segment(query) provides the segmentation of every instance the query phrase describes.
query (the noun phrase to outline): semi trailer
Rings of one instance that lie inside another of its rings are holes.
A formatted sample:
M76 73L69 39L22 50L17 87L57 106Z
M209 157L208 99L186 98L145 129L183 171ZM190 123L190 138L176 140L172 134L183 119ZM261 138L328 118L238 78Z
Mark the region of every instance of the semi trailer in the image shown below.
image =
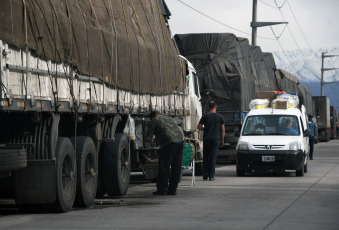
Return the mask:
M2 1L0 9L0 143L0 197L14 199L19 207L40 207L57 212L69 212L73 206L88 207L92 205L96 197L101 197L105 194L112 196L121 196L127 193L131 172L136 171L142 172L147 179L155 179L157 175L157 148L150 145L145 141L150 112L155 109L165 115L174 117L182 127L186 137L185 141L192 145L197 164L201 167L202 153L197 127L201 114L199 87L194 68L187 60L179 55L168 25L168 21L170 13L164 1L149 0L145 1L46 1L42 0L30 1L13 0Z

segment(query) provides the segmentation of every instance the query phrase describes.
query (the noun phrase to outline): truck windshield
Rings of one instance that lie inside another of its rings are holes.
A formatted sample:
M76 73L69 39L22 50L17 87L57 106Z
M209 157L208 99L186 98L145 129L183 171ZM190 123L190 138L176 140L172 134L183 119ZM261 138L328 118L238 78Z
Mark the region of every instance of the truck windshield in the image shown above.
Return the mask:
M300 130L297 116L285 115L257 115L255 116L249 116L246 120L242 134L243 136L260 135L300 135Z

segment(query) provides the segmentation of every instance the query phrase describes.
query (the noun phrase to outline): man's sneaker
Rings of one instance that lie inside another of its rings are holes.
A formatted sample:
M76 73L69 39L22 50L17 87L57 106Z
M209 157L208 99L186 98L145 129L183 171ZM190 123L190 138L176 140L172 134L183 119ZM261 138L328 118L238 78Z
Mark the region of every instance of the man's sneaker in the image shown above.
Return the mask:
M167 194L166 191L160 191L156 190L158 191L153 192L153 195L166 195Z
M208 179L210 180L208 181L215 181L215 178L213 177Z
M207 174L206 176L205 174L203 177L203 180L207 180L208 178Z
M177 195L177 192L175 191L167 191L167 195Z

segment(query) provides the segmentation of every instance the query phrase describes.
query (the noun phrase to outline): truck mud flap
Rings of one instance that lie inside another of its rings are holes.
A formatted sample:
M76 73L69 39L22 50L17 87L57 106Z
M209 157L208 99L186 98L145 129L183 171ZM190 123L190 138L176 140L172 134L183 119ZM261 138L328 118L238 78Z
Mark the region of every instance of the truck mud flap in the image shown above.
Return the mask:
M3 173L10 172L25 168L27 165L27 154L23 146L8 146L4 145L6 146L0 146L0 173Z
M53 203L56 198L56 171L55 160L45 160L41 161L28 161L27 168L17 171L15 175L16 203L19 204L40 204Z

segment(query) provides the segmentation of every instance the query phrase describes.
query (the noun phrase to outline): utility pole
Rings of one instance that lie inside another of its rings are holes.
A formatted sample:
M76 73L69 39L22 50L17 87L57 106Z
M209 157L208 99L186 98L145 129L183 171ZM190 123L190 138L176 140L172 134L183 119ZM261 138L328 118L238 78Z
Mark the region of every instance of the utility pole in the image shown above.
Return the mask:
M253 0L252 20L252 21L250 25L252 28L252 45L256 45L257 29L257 27L261 27L273 25L282 24L288 24L288 22L257 22L257 0Z
M339 81L329 82L324 82L324 71L339 69L339 68L324 68L324 58L331 57L339 56L339 55L326 55L324 54L328 52L322 52L322 58L321 75L321 96L324 96L324 93L323 88L324 84L329 84L336 83Z

